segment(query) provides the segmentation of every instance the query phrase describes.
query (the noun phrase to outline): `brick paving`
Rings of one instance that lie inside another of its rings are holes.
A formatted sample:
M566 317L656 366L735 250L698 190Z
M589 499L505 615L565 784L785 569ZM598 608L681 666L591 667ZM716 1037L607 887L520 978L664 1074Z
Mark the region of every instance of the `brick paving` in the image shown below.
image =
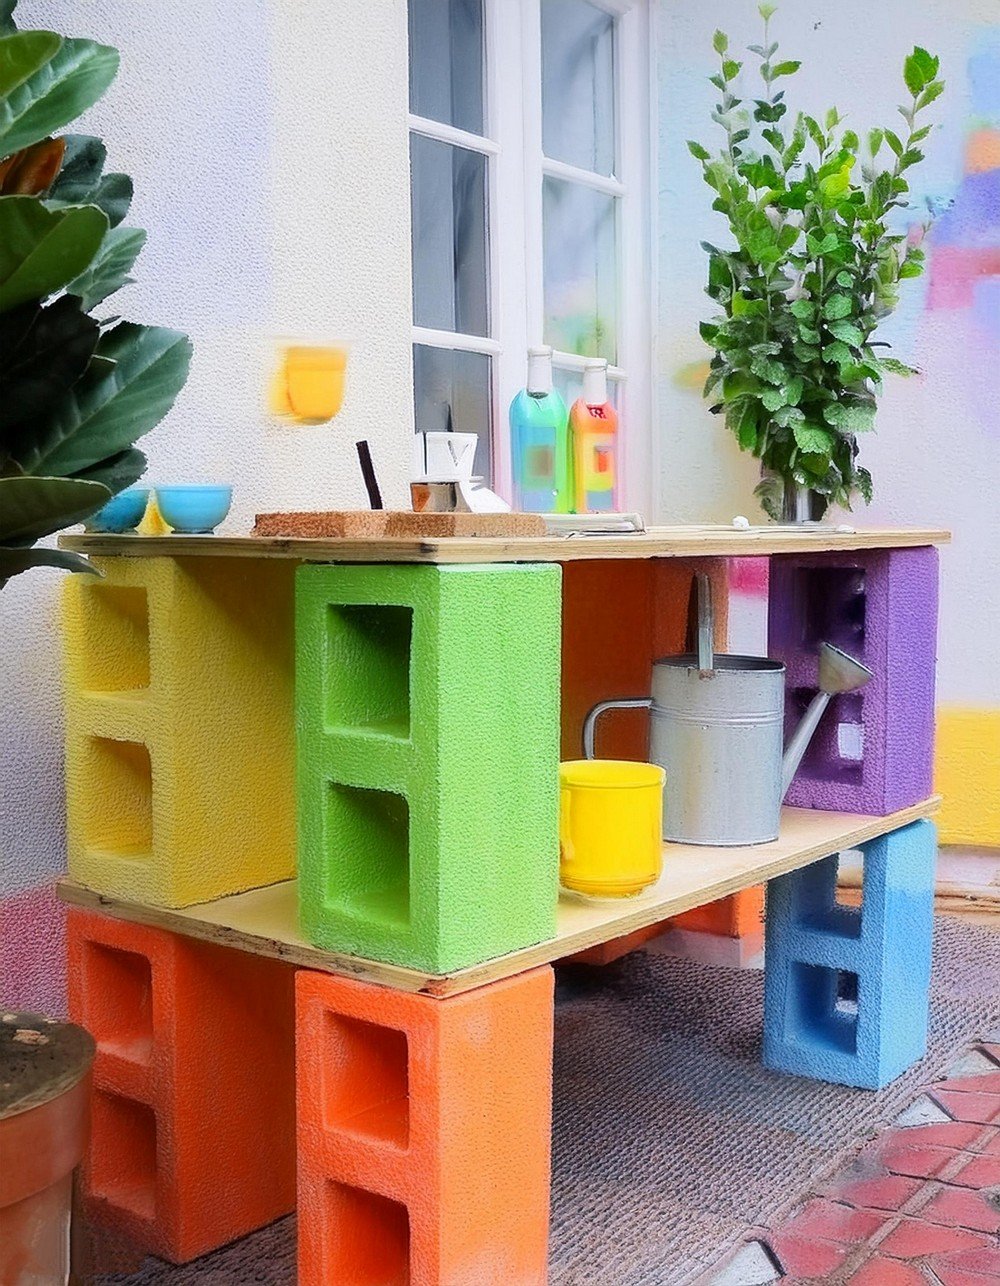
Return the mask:
M747 1246L753 1243L775 1264L771 1280L786 1286L984 1286L1000 1284L1000 1044L984 1043L972 1047L955 1063L950 1076L923 1088L919 1111L908 1110L894 1127L884 1130L839 1171L822 1179L778 1224L756 1231L716 1275L700 1280L764 1282L758 1270L743 1279L739 1264L748 1263Z

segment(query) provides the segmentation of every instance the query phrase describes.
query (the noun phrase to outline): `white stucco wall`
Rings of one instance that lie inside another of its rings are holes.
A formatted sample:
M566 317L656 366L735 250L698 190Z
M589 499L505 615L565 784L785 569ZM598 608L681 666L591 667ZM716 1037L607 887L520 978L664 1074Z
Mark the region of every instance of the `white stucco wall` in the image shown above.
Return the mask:
M856 514L858 523L938 525L954 529L955 543L943 553L938 695L945 702L1000 707L1000 649L992 644L1000 628L1000 561L997 551L995 495L1000 476L1000 351L989 352L963 313L925 309L926 280L905 282L903 306L886 331L900 355L923 369L920 380L891 382L882 401L877 434L864 441L864 460L875 477L876 501ZM718 95L705 78L717 69L711 38L716 26L728 31L734 55L761 36L755 5L745 0L715 0L711 5L660 0L658 58L660 88L659 235L660 316L658 337L661 516L671 521L729 520L735 513L758 514L751 493L757 479L754 460L742 455L718 418L709 415L698 391L680 385L677 372L710 356L698 336L697 323L711 314L713 304L703 292L707 267L698 242L729 235L684 141L693 137L714 148L718 131L708 117ZM962 179L966 135L974 117L968 73L970 55L984 36L1000 28L998 0L952 0L916 6L909 0L844 0L835 6L820 0L785 0L771 25L784 57L804 60L800 75L784 82L791 103L821 116L835 104L857 130L898 120L903 59L916 42L939 54L949 89L930 114L943 125L927 141L928 162L914 173L918 197L951 198ZM982 228L983 243L996 232Z
M362 507L366 502L353 447L357 438L369 439L387 502L401 504L406 496L412 411L410 360L409 203L405 0L222 0L196 7L187 0L161 0L138 6L125 0L21 0L17 23L101 40L121 49L121 71L113 87L77 128L101 135L108 146L108 167L132 174L136 194L128 221L147 228L149 237L132 285L112 301L128 318L183 328L195 343L190 379L169 417L141 443L149 457L148 482L230 480L236 489L228 530L247 531L256 509ZM0 595L4 661L0 669L0 897L40 882L65 866L56 571L17 577ZM265 405L276 336L288 334L351 344L344 409L324 427L294 427L270 418Z

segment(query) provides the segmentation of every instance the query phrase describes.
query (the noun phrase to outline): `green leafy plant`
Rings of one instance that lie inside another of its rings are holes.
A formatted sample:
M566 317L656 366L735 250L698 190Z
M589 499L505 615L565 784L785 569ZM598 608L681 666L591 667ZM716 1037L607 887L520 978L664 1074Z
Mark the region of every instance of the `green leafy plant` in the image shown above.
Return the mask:
M68 39L50 31L16 31L11 0L0 0L0 471L0 586L17 573L45 564L75 571L94 570L77 554L33 546L38 539L85 518L142 475L147 460L132 444L165 416L186 380L192 350L187 337L175 331L90 314L131 279L129 274L146 239L143 229L121 226L132 198L132 181L124 174L103 172L107 153L100 139L84 135L52 136L94 103L110 85L118 69L118 51L88 40Z
M698 142L687 143L715 197L712 207L726 217L736 247L726 249L702 242L709 257L708 293L723 312L701 326L702 337L715 350L704 394L744 448L762 461L764 477L756 492L766 513L779 519L787 491L805 487L818 494L820 510L835 502L848 507L857 492L868 502L873 488L869 472L857 464L858 436L874 429L877 395L887 374L913 374L913 369L883 353L890 346L873 339L879 323L896 308L901 280L921 275L924 257L919 241L896 230L896 211L907 206L907 172L924 158L920 146L930 133L922 114L944 92L937 59L918 46L905 60L904 79L911 100L899 109L906 129L872 128L862 138L831 109L822 122L802 112L790 118L782 84L799 72L800 62L781 59L769 27L776 6L762 3L763 43L750 46L762 88L750 101L738 96L743 63L731 55L727 35L717 30L713 43L721 66L710 79L720 96L711 118L726 135L715 155Z

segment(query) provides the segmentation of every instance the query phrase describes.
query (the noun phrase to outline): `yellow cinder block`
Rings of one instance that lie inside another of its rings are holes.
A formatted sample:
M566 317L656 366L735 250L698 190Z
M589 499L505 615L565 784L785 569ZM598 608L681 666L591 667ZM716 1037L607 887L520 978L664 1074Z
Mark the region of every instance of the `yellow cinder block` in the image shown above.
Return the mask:
M73 878L102 893L156 905L185 906L292 877L295 867L293 561L146 557L95 559L105 577L72 576L64 582L65 656L67 726L66 761L69 872Z
M944 802L938 821L940 843L991 846L1000 846L1000 709L979 709L945 706L937 711L935 789L944 796Z

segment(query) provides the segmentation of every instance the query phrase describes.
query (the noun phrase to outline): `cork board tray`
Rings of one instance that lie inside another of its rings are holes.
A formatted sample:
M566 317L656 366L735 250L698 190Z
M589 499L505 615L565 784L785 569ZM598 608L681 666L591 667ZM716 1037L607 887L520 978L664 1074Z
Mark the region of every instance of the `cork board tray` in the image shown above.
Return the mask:
M857 845L937 812L941 797L935 797L884 817L784 807L779 839L763 845L720 848L665 843L663 873L658 883L637 897L610 901L588 901L563 893L558 901L556 933L551 939L446 975L435 975L400 966L322 950L308 943L298 929L297 881L292 880L181 909L152 907L102 895L66 878L57 885L61 900L121 918L294 963L301 967L353 977L398 989L441 997L458 994L615 939Z
M546 530L543 518L537 514L507 512L503 513L423 512L380 510L318 511L258 513L251 535L256 538L356 539L365 540L459 537L481 538L528 537L544 537Z

